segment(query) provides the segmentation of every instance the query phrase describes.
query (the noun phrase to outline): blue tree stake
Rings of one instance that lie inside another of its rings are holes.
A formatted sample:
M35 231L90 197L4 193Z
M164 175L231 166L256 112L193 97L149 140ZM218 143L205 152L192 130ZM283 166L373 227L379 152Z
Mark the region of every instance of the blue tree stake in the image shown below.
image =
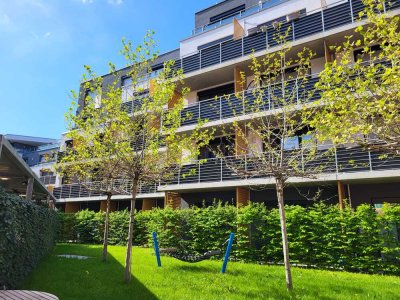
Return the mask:
M221 273L225 273L227 265L229 259L230 253L232 246L235 234L234 233L230 233L230 235L228 243L225 254L223 264L222 266Z
M161 261L160 257L159 248L157 237L157 236L156 232L152 232L154 248L156 257L157 259L157 263L158 267L161 267Z

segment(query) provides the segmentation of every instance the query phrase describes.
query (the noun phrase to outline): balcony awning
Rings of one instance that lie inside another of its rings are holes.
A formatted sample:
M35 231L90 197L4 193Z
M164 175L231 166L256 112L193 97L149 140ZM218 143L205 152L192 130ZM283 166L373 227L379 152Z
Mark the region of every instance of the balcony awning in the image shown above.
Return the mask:
M19 195L25 195L27 191L28 181L29 179L33 180L32 200L44 200L48 197L53 200L55 200L53 195L40 180L37 176L19 155L3 135L0 135L0 185L6 192L15 193Z

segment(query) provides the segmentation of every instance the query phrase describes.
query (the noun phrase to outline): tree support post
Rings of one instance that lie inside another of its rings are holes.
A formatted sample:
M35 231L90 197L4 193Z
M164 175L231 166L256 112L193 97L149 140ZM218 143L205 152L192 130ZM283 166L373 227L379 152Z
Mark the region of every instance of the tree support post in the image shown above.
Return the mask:
M159 267L161 267L161 262L159 248L157 237L157 236L156 232L152 232L153 242L155 253L157 261L158 268Z
M226 250L222 267L221 272L221 273L225 273L226 269L230 254L234 238L235 234L234 233L230 233L230 238L229 236L228 244Z

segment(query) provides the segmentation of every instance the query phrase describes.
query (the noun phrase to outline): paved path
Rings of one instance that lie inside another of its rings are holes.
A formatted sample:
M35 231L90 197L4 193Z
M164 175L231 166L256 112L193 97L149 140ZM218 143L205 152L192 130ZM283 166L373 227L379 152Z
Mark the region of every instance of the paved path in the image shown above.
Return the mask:
M58 300L58 297L48 293L35 291L21 290L0 290L0 300Z

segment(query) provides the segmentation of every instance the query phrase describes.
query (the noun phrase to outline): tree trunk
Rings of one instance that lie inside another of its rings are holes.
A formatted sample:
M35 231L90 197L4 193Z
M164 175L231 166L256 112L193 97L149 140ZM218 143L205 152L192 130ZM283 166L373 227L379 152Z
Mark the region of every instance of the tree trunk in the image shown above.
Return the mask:
M131 193L132 198L131 201L130 217L129 224L128 238L127 245L127 249L125 263L125 269L124 278L126 283L129 283L131 280L131 265L132 249L133 227L134 221L135 207L136 197L137 191L138 181L139 180L135 179L133 181Z
M277 199L278 197L279 210L281 227L282 239L283 250L284 260L286 279L287 288L290 292L291 291L293 287L292 283L292 279L290 263L289 258L289 251L287 235L286 218L285 213L284 200L283 189L284 183L282 179L277 178L276 181Z
M108 242L109 224L109 220L110 204L111 194L107 194L106 207L106 214L104 228L103 247L102 261L104 262L107 260L108 250Z

